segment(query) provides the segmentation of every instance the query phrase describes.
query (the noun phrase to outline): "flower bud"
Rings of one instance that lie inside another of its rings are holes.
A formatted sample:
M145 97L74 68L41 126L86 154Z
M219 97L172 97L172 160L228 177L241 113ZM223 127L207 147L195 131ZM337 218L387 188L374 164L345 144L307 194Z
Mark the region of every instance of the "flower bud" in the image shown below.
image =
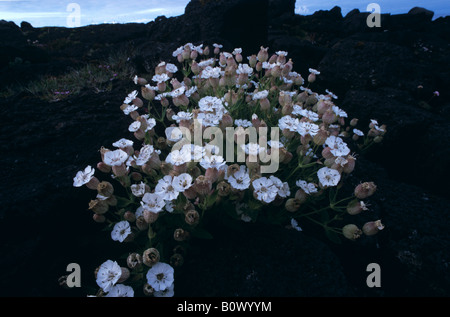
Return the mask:
M253 68L256 66L257 60L257 56L254 54L250 56L249 59L249 66Z
M148 224L143 216L138 216L136 220L136 226L140 231L144 231L144 230L148 229Z
M343 236L350 240L355 240L359 238L361 236L362 232L356 225L352 224L348 224L342 228Z
M109 182L105 181L101 181L97 186L97 190L99 194L105 197L109 197L114 194L114 189L113 185Z
M353 118L350 122L350 126L355 127L357 126L359 119L355 118Z
M194 226L198 224L200 220L200 216L198 212L195 210L190 210L186 212L185 217L185 222L189 225Z
M327 124L331 124L335 122L337 119L337 117L335 113L330 109L324 113L322 117L322 121Z
M186 231L181 228L179 228L174 231L174 239L179 242L187 240L190 236L189 232Z
M172 267L176 268L182 266L183 262L184 264L184 259L182 255L178 253L174 253L170 258L169 263Z
M384 229L384 225L381 222L381 220L376 220L378 221L373 221L365 223L362 229L363 233L368 236L375 235L379 231Z
M285 204L285 208L290 212L296 212L300 207L301 203L302 202L295 198L291 198L287 200Z
M133 181L139 182L141 181L143 177L141 176L143 175L138 172L132 172L130 175L130 176Z
M117 204L117 200L116 196L112 195L106 199L105 200L106 203L110 206L116 206Z
M118 281L116 282L118 283L122 283L126 281L130 276L130 272L128 268L124 267L121 267L121 271L122 271L121 275Z
M153 296L153 295L155 291L152 286L151 286L147 283L146 282L143 286L143 292L145 296ZM182 54L178 55L178 56L182 56L180 55Z
M231 185L228 183L224 181L220 181L222 182L218 183L216 188L219 196L221 197L225 197L228 196L231 191Z
M98 164L97 162L97 169L102 172L105 173L110 173L111 171L111 166L108 165L103 162L99 162Z
M334 156L331 151L331 148L329 147L325 147L322 151L322 157L326 159L332 159Z
M147 249L143 252L142 261L145 265L150 267L154 265L160 261L160 255L159 251L155 248L150 248L148 249Z
M360 184L355 188L354 195L359 199L365 199L368 197L369 197L374 194L377 188L377 186L372 182L365 182Z
M266 98L264 98L259 101L260 103L260 107L262 111L268 111L270 108L270 101Z
M105 213L109 210L109 206L104 200L96 199L95 200L91 200L89 204L89 209L93 211L95 213L100 215Z
M233 118L228 114L224 114L220 123L220 127L223 129L227 128L225 127L229 127L233 126Z
M99 181L95 176L93 177L92 177L90 181L87 184L86 182L86 187L93 190L96 190L99 183Z
M134 213L130 211L126 211L123 216L126 221L131 222L131 223L136 221L136 217Z
M139 108L141 108L143 106L143 102L141 98L137 97L132 101L133 104Z
M315 82L316 78L316 74L312 73L310 75L309 73L308 79L307 79L309 83L311 83Z
M348 203L346 210L351 215L356 215L360 213L364 210L363 204L361 204L361 202L355 199Z
M356 161L355 163L356 159L354 156L350 155L348 155L346 159L347 161L347 162L343 167L343 171L341 172L348 174L352 173L355 167Z
M210 54L210 50L209 46L206 46L203 50L203 55L208 56Z
M208 168L205 173L205 177L213 183L217 181L219 173L219 170L216 168Z
M211 191L212 187L212 183L211 180L210 180L203 175L201 175L197 177L194 182L194 185L192 186L197 193L202 196L208 195Z
M259 72L263 69L262 66L262 62L257 62L256 66L255 67L256 71Z
M143 212L143 216L142 216L147 224L151 224L155 222L156 222L157 218L158 220L159 214L157 213L155 213L148 210L144 210Z
M302 189L298 189L295 194L295 199L299 201L300 204L304 203L307 200L308 196L304 190Z
M128 174L128 170L124 163L118 166L112 166L112 170L115 176L119 177L124 176Z
M257 55L257 57L258 61L263 62L267 61L269 57L268 54L268 48L263 48L265 47L261 46L260 50Z
M141 255L137 253L131 253L127 258L127 265L129 269L134 270L139 270L142 266L143 263Z
M106 221L106 217L104 215L95 213L93 215L93 220L98 223L104 223Z

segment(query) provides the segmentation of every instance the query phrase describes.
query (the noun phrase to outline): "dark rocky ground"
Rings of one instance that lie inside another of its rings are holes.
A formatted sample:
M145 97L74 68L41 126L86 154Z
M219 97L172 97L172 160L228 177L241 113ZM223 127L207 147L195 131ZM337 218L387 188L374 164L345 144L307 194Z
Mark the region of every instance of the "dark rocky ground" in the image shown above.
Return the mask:
M222 43L228 51L241 46L246 54L256 53L262 44L272 50L287 50L296 70L306 77L308 66L321 71L317 84L320 88L328 88L339 96L338 104L352 116L359 117L362 123L374 118L388 125L388 133L383 143L359 158L354 175L355 182L373 180L380 190L370 200L372 210L368 217L380 217L387 228L370 239L336 245L323 238L322 234L308 229L301 233L260 225L251 225L239 230L212 223L215 239L198 241L185 265L185 273L176 279L176 296L422 296L450 296L450 212L448 194L450 143L450 16L432 21L430 13L421 9L400 15L382 14L381 28L368 28L365 23L368 13L353 11L343 18L339 7L306 16L294 15L294 1L268 0L197 1L192 0L183 16L171 18L160 17L147 24L100 25L77 28L34 28L25 22L20 26L0 21L0 83L2 88L26 83L44 76L58 76L89 63L106 59L113 52L126 51L129 55L128 65L139 75L146 75L160 60L170 60L172 50L187 42L211 44ZM111 80L110 91L104 92L87 89L56 102L50 102L25 91L4 95L0 101L1 174L0 197L0 296L86 296L86 289L65 290L58 286L58 278L64 274L68 263L75 262L81 265L83 286L93 283L93 269L106 259L127 251L124 246L113 245L85 208L92 194L87 188L72 188L72 179L78 170L99 161L98 149L123 137L129 123L118 108L124 97L134 88L129 78ZM382 288L371 289L366 286L367 265L373 262L381 264ZM441 96L432 98L434 91L439 91Z

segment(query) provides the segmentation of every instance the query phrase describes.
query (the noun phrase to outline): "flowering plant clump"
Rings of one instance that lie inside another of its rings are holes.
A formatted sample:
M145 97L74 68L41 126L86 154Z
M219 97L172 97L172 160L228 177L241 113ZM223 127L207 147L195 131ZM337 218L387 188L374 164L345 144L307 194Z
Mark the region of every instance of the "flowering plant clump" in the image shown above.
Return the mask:
M251 222L262 221L301 231L300 225L308 221L323 228L329 238L337 242L341 236L354 241L362 235L373 235L384 228L380 220L369 221L361 229L354 224L342 224L344 216L358 214L369 208L365 199L374 194L377 186L371 181L360 183L349 197L343 197L339 191L354 169L357 158L351 152L350 146L362 149L382 140L387 128L372 119L367 133L357 128L359 120L353 119L347 124L348 114L334 103L338 97L328 90L323 94L314 93L309 87L321 73L312 68L306 81L293 68L293 61L287 58L288 52L278 51L269 57L268 48L261 47L259 52L244 59L239 47L230 53L221 50L222 46L214 43L213 52L206 46L189 43L172 52L179 65L163 62L157 65L151 79L134 76L133 81L139 87L127 96L120 108L131 120L128 130L133 137L120 139L109 146L100 148L101 158L96 170L89 165L74 177L74 187L85 185L98 193L88 205L96 222L105 223L114 241L131 244L136 248L120 266L117 261L107 260L96 271L96 282L100 289L97 296L134 296L135 292L150 296L174 296L174 273L182 265L192 237L211 238L203 223L208 214L222 214L238 221ZM112 178L101 181L95 174L97 170L105 177Z

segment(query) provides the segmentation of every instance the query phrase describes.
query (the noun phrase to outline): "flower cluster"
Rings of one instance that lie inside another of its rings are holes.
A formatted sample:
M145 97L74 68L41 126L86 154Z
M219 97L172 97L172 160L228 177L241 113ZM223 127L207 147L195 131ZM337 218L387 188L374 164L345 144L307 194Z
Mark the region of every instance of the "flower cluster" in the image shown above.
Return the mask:
M132 120L127 130L131 135L100 149L101 157L96 169L110 179L102 181L95 176L96 170L89 166L76 174L73 185L79 187L85 185L98 193L89 205L94 221L107 224L113 240L123 244L131 241L140 248L130 253L124 266L109 259L96 270L96 282L100 289L97 296L134 296L136 292L149 296L174 296L174 273L183 263L191 237L206 238L211 237L204 224L208 215L220 213L243 222L265 221L301 231L304 224L320 225L331 240L338 241L341 236L353 240L363 235L373 235L384 227L380 220L369 222L360 228L354 224L341 224L344 219L369 209L365 200L377 191L374 182L360 183L349 197L342 197L340 190L355 168L356 157L351 148L363 149L382 140L387 128L372 119L366 132L362 131L357 118L348 121L348 114L334 103L338 96L328 90L321 94L312 91L310 87L320 75L319 71L311 68L307 80L293 70L293 62L285 51L279 51L269 56L268 48L261 47L259 52L244 59L240 47L226 53L219 44L214 44L212 55L209 47L188 43L172 52L180 65L163 62L157 65L150 80L137 76L132 81L139 87L127 95L119 109Z

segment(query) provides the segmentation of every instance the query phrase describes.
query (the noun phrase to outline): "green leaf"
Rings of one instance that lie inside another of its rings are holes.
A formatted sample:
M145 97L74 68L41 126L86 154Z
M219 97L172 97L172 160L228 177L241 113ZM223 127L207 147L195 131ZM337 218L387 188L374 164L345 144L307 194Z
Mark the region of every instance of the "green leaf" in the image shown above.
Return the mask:
M329 240L337 244L341 244L341 240L340 235L335 232L329 229L325 228L325 233Z
M153 230L151 225L149 225L147 235L150 240L151 240L156 237L156 233Z
M120 197L116 197L117 201L117 208L124 208L128 206L134 202L126 198Z

